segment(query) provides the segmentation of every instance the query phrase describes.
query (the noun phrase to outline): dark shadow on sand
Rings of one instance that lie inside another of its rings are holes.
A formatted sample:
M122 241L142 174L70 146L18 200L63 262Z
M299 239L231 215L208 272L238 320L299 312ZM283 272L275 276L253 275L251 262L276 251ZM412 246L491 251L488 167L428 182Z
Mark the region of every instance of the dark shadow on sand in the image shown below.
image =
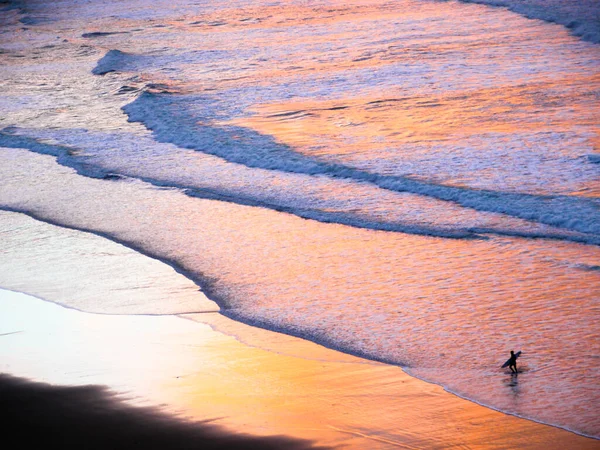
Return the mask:
M101 386L63 387L33 382L0 373L0 425L3 442L10 442L11 449L51 448L95 450L100 449L288 449L293 450L323 448L314 446L310 441L290 438L284 436L260 437L228 432L218 426L204 422L191 423L168 415L155 408L130 406L106 388Z

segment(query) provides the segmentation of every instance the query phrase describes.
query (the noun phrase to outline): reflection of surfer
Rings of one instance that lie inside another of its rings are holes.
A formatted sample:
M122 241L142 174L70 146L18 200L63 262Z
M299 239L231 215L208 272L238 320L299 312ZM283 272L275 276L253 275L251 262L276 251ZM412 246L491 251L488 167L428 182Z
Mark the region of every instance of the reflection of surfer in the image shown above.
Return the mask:
M517 363L516 365L517 356L512 349L510 352L511 355L510 358L508 362L509 367L512 373L517 373Z

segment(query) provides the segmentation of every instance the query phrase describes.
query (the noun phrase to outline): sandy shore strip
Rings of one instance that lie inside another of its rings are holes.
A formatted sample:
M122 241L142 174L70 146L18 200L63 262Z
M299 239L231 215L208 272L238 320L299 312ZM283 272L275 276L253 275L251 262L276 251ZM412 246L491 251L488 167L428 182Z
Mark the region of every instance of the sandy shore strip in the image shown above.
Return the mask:
M193 421L209 421L221 431L264 437L277 436L311 441L320 446L348 448L532 448L600 448L600 441L583 437L563 430L497 412L447 393L442 388L408 376L398 367L367 361L324 348L313 343L236 323L216 313L195 314L183 316L115 316L83 313L11 291L0 291L0 372L62 386L100 385L125 396L129 405L145 406L160 405L162 414ZM231 335L237 336L262 348L244 343ZM230 336L214 329L227 330Z

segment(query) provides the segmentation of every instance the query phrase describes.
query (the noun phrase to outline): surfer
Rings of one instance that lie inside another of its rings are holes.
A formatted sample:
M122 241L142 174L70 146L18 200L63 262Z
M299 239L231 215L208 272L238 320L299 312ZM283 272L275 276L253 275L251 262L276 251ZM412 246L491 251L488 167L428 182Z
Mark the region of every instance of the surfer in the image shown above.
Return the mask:
M516 359L517 361L517 354L516 356L513 350L511 350L510 353L511 355L509 361L509 367L512 373L518 373L517 368Z

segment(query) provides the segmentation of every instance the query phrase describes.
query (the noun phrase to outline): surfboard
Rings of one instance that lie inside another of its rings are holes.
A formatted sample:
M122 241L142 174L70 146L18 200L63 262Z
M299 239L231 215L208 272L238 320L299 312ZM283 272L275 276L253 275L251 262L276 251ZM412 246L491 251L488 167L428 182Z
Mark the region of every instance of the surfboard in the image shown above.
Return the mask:
M503 368L508 367L510 362L510 358L500 367ZM515 357L518 358L520 356L522 352L520 351L519 351L515 353Z

